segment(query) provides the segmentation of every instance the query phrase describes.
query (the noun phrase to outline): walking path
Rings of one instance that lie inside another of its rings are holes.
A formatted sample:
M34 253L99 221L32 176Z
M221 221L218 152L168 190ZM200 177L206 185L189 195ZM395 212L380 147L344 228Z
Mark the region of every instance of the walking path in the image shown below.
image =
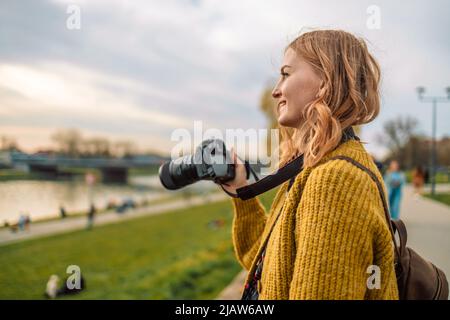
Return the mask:
M224 200L229 197L225 193L221 192L192 197L191 199L169 200L163 203L151 205L127 211L127 213L119 214L114 211L110 211L96 215L94 219L94 226L116 223L127 220L133 219L139 217L164 213L177 209L200 205L210 202L215 202ZM31 224L29 231L22 231L14 233L6 228L0 230L0 246L28 239L32 239L86 228L87 224L87 216L82 216L50 221Z
M405 223L407 228L408 234L407 245L428 260L432 262L437 266L444 271L450 281L450 206L444 204L427 198L414 195L412 187L406 186L401 208L400 217ZM437 192L450 191L450 185L437 185Z
M403 191L403 197L401 205L400 218L405 222L408 233L407 246L411 248L444 271L450 282L450 207L446 205L424 197L414 195L413 189L410 185L406 185ZM236 300L240 298L246 275L246 271L242 271L236 277L219 295L217 299L222 300ZM436 192L450 192L450 187L449 183L444 185L437 185ZM429 192L430 188L428 186L424 191Z

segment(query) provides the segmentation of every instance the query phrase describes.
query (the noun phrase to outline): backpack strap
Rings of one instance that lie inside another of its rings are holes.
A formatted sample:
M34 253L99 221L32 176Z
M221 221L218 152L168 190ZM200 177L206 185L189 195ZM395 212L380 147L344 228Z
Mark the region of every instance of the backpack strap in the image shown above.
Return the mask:
M398 233L400 241L400 253L403 257L404 250L405 251L407 240L407 232L406 227L403 221L401 220L391 220L392 225L395 233L395 231Z
M379 180L375 174L371 170L352 158L345 156L341 155L330 158L329 161L334 160L344 160L349 162L362 170L367 173L376 184L382 201L386 220L394 243L395 250L397 261L397 265L401 267L400 260L401 254L400 249L404 248L406 244L406 228L403 222L398 223L390 219L389 208L387 204L386 197L381 184ZM393 228L393 224L399 234L400 242L400 248L397 244Z

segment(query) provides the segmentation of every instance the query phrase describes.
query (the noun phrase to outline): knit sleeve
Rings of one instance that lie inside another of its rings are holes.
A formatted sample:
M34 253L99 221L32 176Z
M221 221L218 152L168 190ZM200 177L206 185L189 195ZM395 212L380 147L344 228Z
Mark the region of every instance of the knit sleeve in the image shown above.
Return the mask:
M245 269L249 270L252 262L258 250L266 221L266 215L265 210L260 201L257 197L246 200L244 200L237 198L232 198L232 200L234 211L234 216L232 226L232 237L235 253L238 261Z
M340 160L335 166L322 166L313 170L305 186L296 214L296 227L295 231L296 247L296 253L293 276L291 281L289 299L312 299L316 300L329 299L364 299L366 290L366 283L369 276L367 269L372 263L373 222L369 210L371 199L367 196L373 194L370 189L370 178L363 172L357 169L353 170L345 161Z

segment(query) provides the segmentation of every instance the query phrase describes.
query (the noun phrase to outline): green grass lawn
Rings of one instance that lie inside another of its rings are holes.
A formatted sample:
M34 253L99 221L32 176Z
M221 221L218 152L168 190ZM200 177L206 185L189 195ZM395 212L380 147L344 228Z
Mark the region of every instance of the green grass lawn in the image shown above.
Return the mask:
M90 231L78 231L60 235L18 243L0 247L0 299L39 299L44 297L45 286L51 274L57 274L62 280L67 276L66 269L69 265L78 265L86 281L86 290L80 294L69 297L77 299L214 299L241 269L235 258L231 240L232 205L231 200L175 211L165 214L134 219L117 224L95 227ZM208 228L208 222L215 219L223 219L225 223L223 227L216 229ZM275 193L274 189L260 198L268 209Z
M429 198L443 203L449 206L450 206L450 193L438 193L434 196L433 196L430 194L425 194L425 196Z
M152 175L157 175L159 170L159 165L152 165L152 166L141 168L131 168L129 171L129 175L132 176Z
M17 180L33 180L40 179L40 176L36 174L24 172L24 171L13 169L0 169L0 182L2 181Z
M437 174L436 172L436 183L440 184L441 183L450 183L449 176L449 175L442 172L438 172ZM411 183L412 181L412 170L405 172L405 175L407 183Z
M143 206L147 206L160 204L165 203L170 201L179 200L186 196L183 194L168 194L165 196L159 197L155 199L145 201L137 204L137 209ZM33 219L32 222L33 225L47 222L61 220L62 218L56 215L52 217L46 217L38 219ZM67 212L65 219L71 219L75 218L86 217L88 213L87 211L79 211L75 212ZM114 211L117 209L98 208L96 212L96 216L106 213L109 213ZM1 225L0 230L7 228L5 225Z

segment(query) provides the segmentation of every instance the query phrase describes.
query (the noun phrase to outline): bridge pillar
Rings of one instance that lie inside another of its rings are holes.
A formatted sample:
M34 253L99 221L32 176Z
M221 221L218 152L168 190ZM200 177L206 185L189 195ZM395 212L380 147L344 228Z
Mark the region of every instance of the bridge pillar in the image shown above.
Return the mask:
M45 165L33 164L29 164L28 166L29 172L34 173L36 173L45 177L52 178L56 178L58 175L58 167L55 165Z
M102 178L103 182L110 183L127 183L128 177L128 169L126 168L102 168L101 170L102 174Z

